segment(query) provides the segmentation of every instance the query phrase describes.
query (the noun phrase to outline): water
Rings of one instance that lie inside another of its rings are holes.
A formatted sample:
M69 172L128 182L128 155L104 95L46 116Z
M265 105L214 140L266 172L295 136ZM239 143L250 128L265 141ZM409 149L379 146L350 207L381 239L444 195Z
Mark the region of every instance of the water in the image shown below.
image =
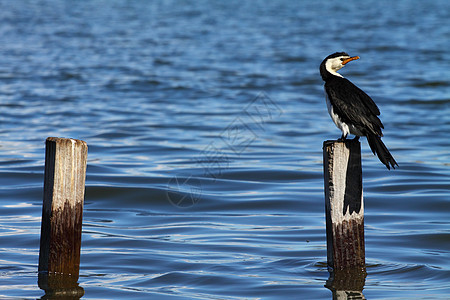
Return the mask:
M367 276L363 293L367 299L448 299L450 291L450 202L450 89L449 85L450 7L449 1L345 1L255 1L243 3L236 1L44 1L0 1L0 197L0 299L35 299L45 295L37 284L45 138L49 136L74 137L88 142L89 150L79 286L83 287L87 299L332 299L332 293L324 286L327 280L322 158L322 141L341 136L327 114L318 65L327 54L343 50L362 59L349 63L342 73L372 96L380 108L385 128L384 140L401 167L390 172L371 154L366 141L362 139L365 207Z

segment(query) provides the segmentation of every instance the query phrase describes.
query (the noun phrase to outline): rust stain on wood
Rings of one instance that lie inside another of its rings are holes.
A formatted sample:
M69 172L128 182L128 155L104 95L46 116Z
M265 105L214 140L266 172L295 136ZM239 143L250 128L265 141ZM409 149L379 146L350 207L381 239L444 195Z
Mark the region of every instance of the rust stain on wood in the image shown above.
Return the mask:
M77 276L79 272L82 226L82 215L83 207L82 203L77 203L74 207L67 200L63 208L55 211L51 217L52 230L50 234L49 256L48 267L49 272L69 274Z
M333 224L333 266L333 270L341 270L355 268L364 268L365 264L365 253L364 230L364 219L357 220L344 221L340 224Z

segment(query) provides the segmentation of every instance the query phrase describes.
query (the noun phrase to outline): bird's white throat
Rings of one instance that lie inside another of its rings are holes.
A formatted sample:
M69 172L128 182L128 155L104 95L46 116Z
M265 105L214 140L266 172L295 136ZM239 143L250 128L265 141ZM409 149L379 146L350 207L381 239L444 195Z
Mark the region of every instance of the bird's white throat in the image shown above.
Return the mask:
M344 77L340 74L336 72L343 67L342 66L340 62L341 62L339 58L335 58L337 59L331 59L327 60L325 66L327 71L329 72L333 75L343 78Z

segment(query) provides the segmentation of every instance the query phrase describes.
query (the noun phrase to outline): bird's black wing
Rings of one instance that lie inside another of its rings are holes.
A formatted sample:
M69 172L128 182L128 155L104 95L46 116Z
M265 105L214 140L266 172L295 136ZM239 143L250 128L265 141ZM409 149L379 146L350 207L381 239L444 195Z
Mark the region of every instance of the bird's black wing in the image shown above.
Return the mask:
M363 132L370 133L382 136L381 128L384 128L378 116L380 112L377 106L371 98L367 94L345 78L335 78L325 83L325 90L330 101L333 106L334 112L340 116L342 121L349 124L352 124Z

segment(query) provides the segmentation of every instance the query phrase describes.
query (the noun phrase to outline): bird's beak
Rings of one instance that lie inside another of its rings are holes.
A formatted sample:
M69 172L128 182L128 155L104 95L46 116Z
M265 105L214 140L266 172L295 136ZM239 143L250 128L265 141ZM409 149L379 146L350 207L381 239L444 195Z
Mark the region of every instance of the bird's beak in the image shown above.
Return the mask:
M359 56L353 56L355 57L351 57L347 59L345 59L342 63L342 65L344 65L351 61L356 60L360 58Z

